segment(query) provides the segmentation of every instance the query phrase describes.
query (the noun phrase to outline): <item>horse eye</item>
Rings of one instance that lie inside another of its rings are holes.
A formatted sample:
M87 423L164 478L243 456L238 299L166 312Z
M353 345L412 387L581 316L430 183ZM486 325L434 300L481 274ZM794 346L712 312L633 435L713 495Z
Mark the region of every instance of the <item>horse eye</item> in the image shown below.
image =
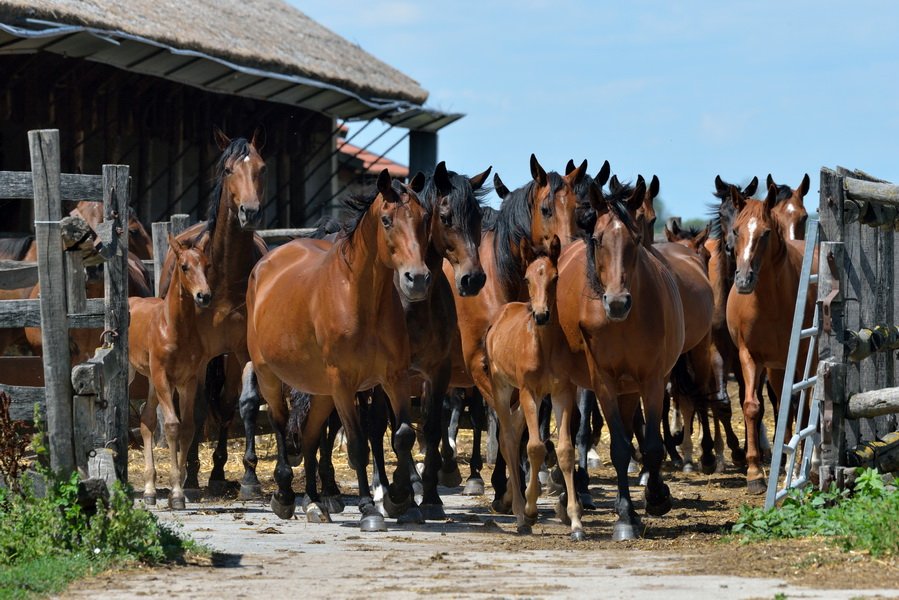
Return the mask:
M187 264L183 264L181 265L181 269L183 272L187 272L188 270L188 266Z
M389 228L392 224L392 219L388 216L385 215L381 217L382 224L383 224L385 228Z
M440 216L440 220L443 225L449 227L452 223L452 215L451 213L449 214L441 214Z
M230 167L225 167L224 170L224 175L226 176L231 175L233 171L232 170Z
M550 217L552 213L551 207L547 206L543 206L542 208L541 206L541 212L544 217Z

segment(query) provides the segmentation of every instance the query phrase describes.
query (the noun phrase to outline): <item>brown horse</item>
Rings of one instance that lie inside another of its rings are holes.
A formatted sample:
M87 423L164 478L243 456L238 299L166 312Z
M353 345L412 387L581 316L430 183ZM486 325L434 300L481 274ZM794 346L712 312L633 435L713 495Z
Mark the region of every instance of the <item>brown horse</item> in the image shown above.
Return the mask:
M518 468L510 468L513 511L516 516L519 533L528 533L537 517L537 499L540 493L538 474L546 456L546 446L541 438L538 416L538 403L547 395L551 395L552 403L559 416L559 442L556 452L567 490L574 490L574 449L570 433L576 390L563 367L572 360L566 339L559 323L556 305L557 267L561 246L558 237L553 237L548 255L533 253L530 239L522 238L519 251L528 265L525 276L528 292L528 302L513 302L506 304L487 332L486 347L494 396L494 404L500 424L501 448L507 464L517 465L522 434L521 417L522 412L528 429L527 453L530 463L530 475L526 491L526 502L521 493L520 472ZM572 540L582 540L586 538L581 521L581 508L577 493L567 493L567 501L560 501L562 519L570 523ZM519 407L513 415L512 398L514 389L519 389Z
M236 406L240 388L240 369L249 359L246 346L247 324L246 298L247 282L252 268L266 251L265 243L253 233L261 218L261 203L265 195L265 163L259 153L263 143L258 129L249 140L242 138L229 139L221 130L214 129L214 138L222 153L216 166L216 179L208 219L189 228L176 237L185 244L207 233L211 239L204 249L210 264L208 278L213 294L212 304L199 314L197 326L205 355L203 370L211 359L226 354L234 355L223 370L225 381L210 382L206 387L223 386L226 399L212 411L218 417L220 429L219 444L213 455L213 469L209 479L209 487L215 494L225 487L224 465L227 458L226 432ZM242 498L258 497L261 493L261 486L255 473L256 456L251 433L247 438L248 450L244 456L245 471L240 493ZM174 255L168 252L160 280L160 289L167 290L174 264ZM241 412L247 431L254 432L258 406L249 406ZM197 486L198 463L191 459L188 464L188 487Z
M348 201L354 217L337 243L299 238L269 253L254 267L247 293L247 341L259 390L268 405L278 444L278 457L275 475L278 487L271 500L272 511L284 519L294 515L294 495L285 439L288 411L282 395L281 383L314 396L303 430L303 450L308 501L307 520L328 519L318 501L315 450L321 428L335 406L347 435L350 458L357 474L363 528L383 528L383 521L371 498L367 472L368 449L355 403L355 394L380 384L390 399L397 425L393 437L398 464L383 504L391 515L400 514L412 503L410 472L413 467L411 449L416 437L410 425L410 345L400 294L412 302L425 299L432 280L426 265L428 215L411 189L392 180L385 169L378 178L377 194ZM393 286L394 270L398 273L399 286Z
M152 238L137 217L135 212L132 208L129 212L128 222L129 238L128 250L139 260L151 260L153 257ZM90 201L81 201L68 213L73 216L79 216L85 220L94 231L104 220L103 207L102 203Z
M645 492L647 512L652 515L665 515L671 508L670 492L659 474L664 451L659 430L665 384L671 370L684 348L684 314L676 283L670 272L643 244L644 223L632 221L628 213L642 205L646 185L640 180L631 195L622 200L617 194L605 199L598 185L591 188L589 201L597 216L588 242L577 242L564 251L559 262L558 305L560 321L571 351L579 358L570 365L569 377L578 386L595 390L612 437L611 454L617 475L618 491L616 510L619 517L613 532L613 539L631 539L639 534L639 522L630 498L627 473L634 415L642 395L646 420L644 462L649 473Z
M204 251L209 236L204 236L195 248L184 246L169 234L169 243L176 265L165 298L130 298L129 357L131 379L136 371L149 378L150 384L148 398L141 415L141 430L145 460L145 480L144 503L152 505L156 502L156 473L153 455L153 437L157 420L156 405L160 405L163 413L165 434L171 454L171 491L168 505L173 509L185 509L185 498L182 486L188 449L194 434L194 404L198 375L204 356L197 326L198 307L206 308L211 300L211 291L206 278L208 263ZM179 401L175 412L175 392Z
M771 184L765 201L747 199L732 189L731 197L737 213L733 226L736 269L733 289L727 300L727 325L738 351L745 387L743 407L747 436L747 486L750 493L761 494L766 490L766 481L761 467L758 426L760 403L756 395L764 368L776 392L781 390L785 376L784 372L792 326L793 310L798 289L803 252L800 243L788 240L784 227L774 216L773 212L778 202L778 188ZM809 327L814 309L815 286L810 286L806 302L804 327ZM802 365L809 341L803 340L798 365Z
M798 188L794 189L786 185L777 185L769 173L766 182L768 187L775 186L777 190L776 204L772 211L774 218L782 225L786 239L791 240L804 240L808 214L804 204L804 198L810 189L810 180L808 174L805 174Z

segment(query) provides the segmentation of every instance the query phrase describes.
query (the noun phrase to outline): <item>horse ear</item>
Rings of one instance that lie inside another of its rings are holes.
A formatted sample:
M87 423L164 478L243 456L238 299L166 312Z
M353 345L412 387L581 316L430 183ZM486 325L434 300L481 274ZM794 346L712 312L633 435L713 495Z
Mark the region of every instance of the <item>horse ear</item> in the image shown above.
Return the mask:
M612 175L609 181L609 187L611 192L615 192L620 189L621 185L619 180L616 175Z
M550 252L549 256L552 264L556 265L558 261L561 251L561 243L558 235L554 235L552 240L550 244Z
M221 129L214 125L213 128L213 137L216 144L220 150L224 151L231 143L231 139L227 137Z
M657 176L658 175L654 175L650 183L648 194L649 199L651 200L657 197L659 193L660 189L660 182Z
M532 153L530 160L530 165L532 177L541 187L547 185L547 175L545 171L538 161L535 155Z
M646 187L645 180L639 175L633 192L626 202L626 208L631 215L635 215L638 210L642 207L646 192Z
M435 185L440 195L443 196L450 194L452 191L452 185L449 178L448 172L446 168L445 161L441 161L435 168L434 177Z
M698 251L701 247L705 244L709 237L710 233L710 224L707 224L705 228L692 238L692 242L694 246Z
M380 173L377 180L377 188L384 201L390 203L396 202L400 199L392 186L392 179L387 169L385 168Z
M730 189L731 200L734 206L738 212L744 208L746 204L746 199L742 194L735 186Z
M668 227L666 223L666 227L664 229L667 241L673 243L677 241L677 237Z
M258 153L260 153L265 145L266 141L266 135L264 127L260 125L255 129L250 142L255 148Z
M669 241L675 241L681 232L681 229L678 220L674 218L668 220L665 227L667 233L670 231L674 239Z
M586 175L587 171L588 164L586 159L584 159L580 166L575 169L566 175L566 179L568 180L569 184L573 186L578 184L583 178Z
M509 195L510 191L504 184L501 179L497 172L493 177L494 187L496 192L500 199L505 199Z
M777 187L774 183L770 183L768 188L768 192L767 196L765 200L765 209L768 213L776 206L777 200Z
M799 192L800 190L800 195L803 199L809 191L810 187L810 179L808 174L805 174L803 179L800 185Z
M420 170L412 179L409 186L412 191L418 194L424 189L425 181L425 176Z
M604 198L601 187L594 182L593 184L589 186L589 201L591 206L596 212L599 215L606 213L609 209L607 200Z
M766 179L766 188L770 188L772 186L776 186L776 185L771 174L769 173Z
M482 187L490 173L492 169L492 166L488 166L488 167L485 171L470 178L469 179L473 190L478 190Z
M569 159L569 160L566 165L565 172L566 177L568 175L575 169L575 165L573 159Z
M716 175L715 180L715 185L716 191L720 194L725 194L729 191L727 186L720 177L720 175Z
M609 180L610 172L610 164L608 160L605 160L600 170L597 174L594 180L601 186L605 184Z
M194 246L199 252L204 253L207 245L212 235L205 231L195 243Z
M758 177L754 176L750 182L743 190L743 196L749 197L753 196L756 192L759 184Z
M535 256L531 240L526 235L519 240L519 255L525 268L534 260Z
M167 237L168 243L170 247L174 253L176 257L180 257L180 255L184 248L182 244L169 232Z

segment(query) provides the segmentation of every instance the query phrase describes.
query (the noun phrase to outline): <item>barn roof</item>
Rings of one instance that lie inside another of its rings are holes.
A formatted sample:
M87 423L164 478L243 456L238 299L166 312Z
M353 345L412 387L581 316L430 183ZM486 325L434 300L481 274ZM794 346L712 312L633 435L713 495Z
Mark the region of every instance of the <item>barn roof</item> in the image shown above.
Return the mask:
M319 24L282 0L53 0L0 0L0 54L45 51L111 64L124 69L165 78L212 91L301 106L341 118L380 118L409 129L435 130L461 117L423 108L428 93L416 81Z

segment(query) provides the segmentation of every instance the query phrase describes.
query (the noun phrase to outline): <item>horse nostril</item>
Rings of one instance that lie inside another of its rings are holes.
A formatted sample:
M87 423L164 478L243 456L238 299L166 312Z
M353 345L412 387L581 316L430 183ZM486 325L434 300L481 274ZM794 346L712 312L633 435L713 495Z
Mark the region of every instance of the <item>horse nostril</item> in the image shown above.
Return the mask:
M414 282L414 277L411 272L407 271L404 274L405 279L410 283Z
M426 271L424 278L425 284L426 286L430 285L430 283L432 279L432 275L430 271Z

